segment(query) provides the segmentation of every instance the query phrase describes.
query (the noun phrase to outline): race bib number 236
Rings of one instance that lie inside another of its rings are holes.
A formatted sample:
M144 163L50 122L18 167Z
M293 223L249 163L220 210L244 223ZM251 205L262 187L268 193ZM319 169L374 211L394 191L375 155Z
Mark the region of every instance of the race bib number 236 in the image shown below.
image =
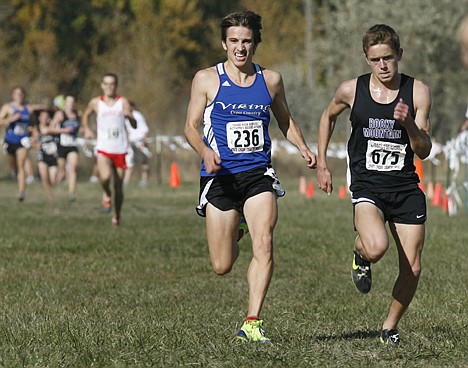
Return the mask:
M228 146L232 151L234 153L248 153L261 151L263 150L264 142L263 125L261 120L252 121L231 122L226 125L226 130Z

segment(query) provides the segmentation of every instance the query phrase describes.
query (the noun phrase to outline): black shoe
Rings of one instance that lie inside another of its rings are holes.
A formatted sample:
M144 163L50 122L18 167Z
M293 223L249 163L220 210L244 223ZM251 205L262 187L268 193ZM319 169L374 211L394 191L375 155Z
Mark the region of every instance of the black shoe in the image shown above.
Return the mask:
M364 294L368 293L371 290L372 280L370 262L365 259L354 249L354 254L352 268L352 278L355 285L360 292Z
M244 216L242 216L240 220L239 229L238 233L237 242L239 242L243 237L245 235L250 232L249 231L246 221L246 220Z
M380 340L383 344L392 345L399 345L400 341L400 337L399 334L398 329L385 329L381 331L381 335Z

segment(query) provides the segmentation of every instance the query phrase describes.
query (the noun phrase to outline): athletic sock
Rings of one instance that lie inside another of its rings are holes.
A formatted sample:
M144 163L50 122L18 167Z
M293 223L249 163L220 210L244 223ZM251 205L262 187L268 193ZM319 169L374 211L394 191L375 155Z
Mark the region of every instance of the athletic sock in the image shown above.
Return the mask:
M252 321L257 321L260 319L256 316L248 316L246 319L247 322Z

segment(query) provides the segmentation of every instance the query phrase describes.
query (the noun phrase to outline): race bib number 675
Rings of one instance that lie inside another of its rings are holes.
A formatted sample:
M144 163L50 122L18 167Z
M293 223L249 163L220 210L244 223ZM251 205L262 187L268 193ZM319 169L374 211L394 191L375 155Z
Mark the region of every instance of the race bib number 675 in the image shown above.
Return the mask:
M406 145L396 143L377 141L369 140L368 142L366 156L366 167L368 170L385 171L398 171L402 169L404 165L404 161L406 153Z
M234 153L248 153L261 151L263 150L264 142L263 125L261 120L252 121L231 122L226 125L226 130L228 146L232 151Z

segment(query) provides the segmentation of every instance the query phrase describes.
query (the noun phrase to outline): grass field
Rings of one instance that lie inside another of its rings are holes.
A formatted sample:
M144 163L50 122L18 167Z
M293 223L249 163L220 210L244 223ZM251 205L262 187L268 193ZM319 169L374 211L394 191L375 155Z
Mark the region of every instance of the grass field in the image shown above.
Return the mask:
M441 209L429 206L429 218L421 282L414 301L400 324L401 346L397 348L382 347L377 337L389 305L389 297L397 271L396 251L393 243L386 256L373 268L374 286L370 295L359 295L350 279L350 267L354 236L350 203L335 196L328 197L316 190L315 197L308 201L298 194L296 180L283 182L287 195L279 201L280 216L275 235L275 271L262 316L265 320L265 329L273 344L243 344L234 340L234 335L245 314L247 302L245 274L251 254L249 237L241 240L241 254L232 273L221 278L211 271L205 237L204 222L194 211L198 189L198 183L185 183L174 191L166 185L141 189L132 184L127 188L121 228L113 230L110 216L102 213L99 206L100 189L97 184L79 182L77 202L68 204L65 185L55 188L56 200L48 203L39 184L28 186L26 202L18 203L14 184L5 179L0 181L1 230L0 235L0 296L1 306L0 333L0 367L338 367L468 367L468 249L467 214L448 219Z

